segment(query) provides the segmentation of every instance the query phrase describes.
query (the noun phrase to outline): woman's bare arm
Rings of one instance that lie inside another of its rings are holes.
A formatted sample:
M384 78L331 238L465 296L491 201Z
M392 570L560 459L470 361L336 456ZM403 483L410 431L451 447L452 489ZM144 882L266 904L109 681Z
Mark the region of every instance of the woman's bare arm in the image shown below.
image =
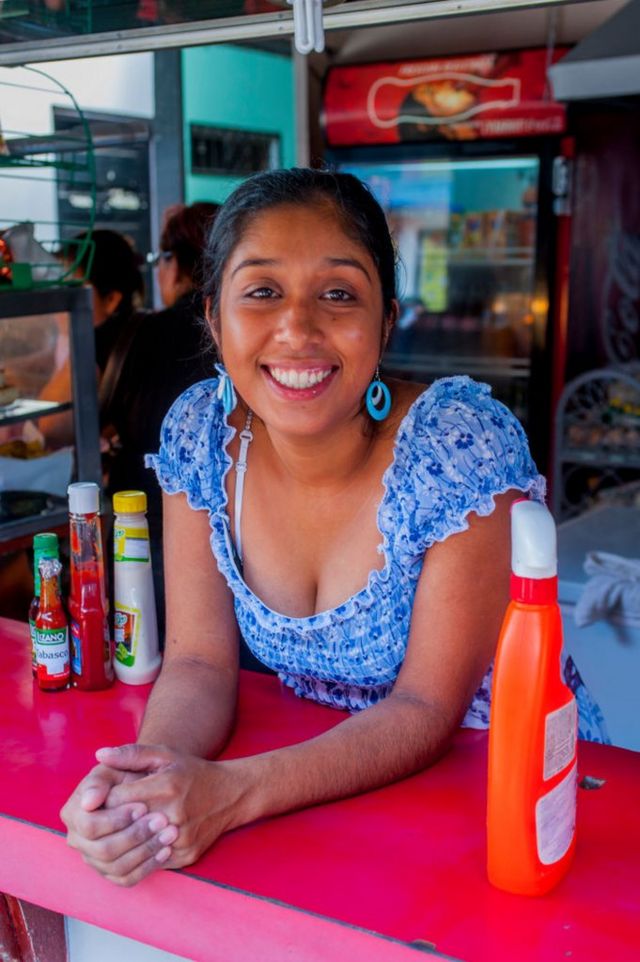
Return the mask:
M210 531L207 513L191 511L183 494L164 497L164 548L167 578L167 633L163 668L149 699L139 737L190 759L218 754L228 738L234 719L238 668L238 640L231 596L218 572L209 544ZM160 866L169 855L178 833L165 814L144 803L107 803L114 786L143 777L144 772L122 771L100 764L83 779L60 812L68 831L68 843L79 850L87 862L120 883L128 879L136 881Z
M163 495L163 522L167 623L163 666L150 697L138 738L138 742L161 745L178 751L203 757L214 757L227 742L233 722L237 692L238 664L238 633L231 594L217 568L209 542L211 532L207 512L189 509L185 495Z
M173 868L193 862L222 832L259 818L355 794L381 786L424 768L443 755L493 656L508 593L509 557L509 508L516 492L498 497L495 512L489 518L470 518L470 529L430 548L418 585L406 658L391 695L379 704L344 721L322 735L299 744L247 758L210 763L178 751L142 744L98 752L99 761L116 770L145 772L143 779L113 787L109 804L143 803L151 810L162 812L180 832L165 865ZM97 858L94 864L104 874L123 885L138 881L136 872L123 875L111 860ZM204 617L206 608L195 596L192 618Z

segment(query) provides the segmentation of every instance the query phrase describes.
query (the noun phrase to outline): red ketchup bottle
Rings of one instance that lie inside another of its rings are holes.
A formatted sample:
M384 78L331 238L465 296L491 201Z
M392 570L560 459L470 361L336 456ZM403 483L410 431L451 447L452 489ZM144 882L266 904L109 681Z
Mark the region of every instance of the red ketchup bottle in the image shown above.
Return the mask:
M489 880L497 887L516 894L543 895L555 886L569 870L576 842L576 768L577 710L574 696L561 677L562 622L557 597L556 531L551 513L539 502L522 500L512 504L511 518L512 538L511 601L506 612L495 658L489 736L487 835Z
M39 564L40 586L39 606L35 621L35 640L37 671L36 676L39 687L44 691L54 691L66 688L69 682L70 672L69 641L67 619L61 602L59 590L59 576L62 564L56 559L42 559Z
M71 575L69 603L71 638L71 668L73 685L82 690L98 690L108 688L114 680L113 647L108 624L108 608L103 557L98 485L90 482L78 482L68 487L70 521Z

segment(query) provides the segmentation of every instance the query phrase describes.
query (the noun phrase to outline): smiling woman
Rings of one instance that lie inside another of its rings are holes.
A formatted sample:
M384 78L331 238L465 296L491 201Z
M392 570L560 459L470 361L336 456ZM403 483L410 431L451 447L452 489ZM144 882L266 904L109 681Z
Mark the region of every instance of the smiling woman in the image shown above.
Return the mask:
M154 869L192 863L221 833L255 819L372 789L428 766L444 753L458 724L487 727L490 667L509 589L509 504L524 492L541 499L545 485L530 457L522 428L505 407L491 398L489 388L460 376L425 385L379 381L378 365L397 313L394 249L382 211L364 185L351 175L300 169L260 174L241 185L218 214L207 246L204 295L210 325L223 364L220 377L193 385L175 402L163 424L160 452L149 459L164 491L167 633L165 657L136 745L99 751L99 762L62 809L71 842L98 871L119 884L133 884ZM352 714L318 738L253 757L217 762L234 720L240 633L258 658L298 694Z
M385 318L376 262L366 249L346 235L334 208L322 203L304 208L286 204L257 214L230 256L222 278L222 287L216 315L212 315L215 335L231 379L248 406L276 431L272 438L278 445L281 434L333 432L359 413L363 396L380 357L395 314L395 304ZM266 261L255 256L265 245L272 255Z

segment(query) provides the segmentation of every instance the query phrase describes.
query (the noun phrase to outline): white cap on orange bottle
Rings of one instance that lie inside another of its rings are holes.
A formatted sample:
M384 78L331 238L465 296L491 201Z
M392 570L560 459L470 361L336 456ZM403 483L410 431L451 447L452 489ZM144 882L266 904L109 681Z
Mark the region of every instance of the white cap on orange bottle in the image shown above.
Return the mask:
M69 510L71 514L96 514L99 510L99 502L100 492L99 487L96 483L90 482L77 482L69 485L67 491L69 502Z
M557 573L557 539L554 519L547 507L540 502L522 498L511 505L511 516L512 570L513 574L522 578L544 579L554 577Z

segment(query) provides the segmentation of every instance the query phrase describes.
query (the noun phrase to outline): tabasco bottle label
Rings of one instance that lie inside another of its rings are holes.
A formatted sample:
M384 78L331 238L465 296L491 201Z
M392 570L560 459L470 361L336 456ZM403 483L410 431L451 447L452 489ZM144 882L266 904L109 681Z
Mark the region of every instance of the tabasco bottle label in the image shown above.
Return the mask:
M44 667L46 676L52 679L69 673L69 645L68 630L66 626L59 628L36 628L36 659L39 667Z

